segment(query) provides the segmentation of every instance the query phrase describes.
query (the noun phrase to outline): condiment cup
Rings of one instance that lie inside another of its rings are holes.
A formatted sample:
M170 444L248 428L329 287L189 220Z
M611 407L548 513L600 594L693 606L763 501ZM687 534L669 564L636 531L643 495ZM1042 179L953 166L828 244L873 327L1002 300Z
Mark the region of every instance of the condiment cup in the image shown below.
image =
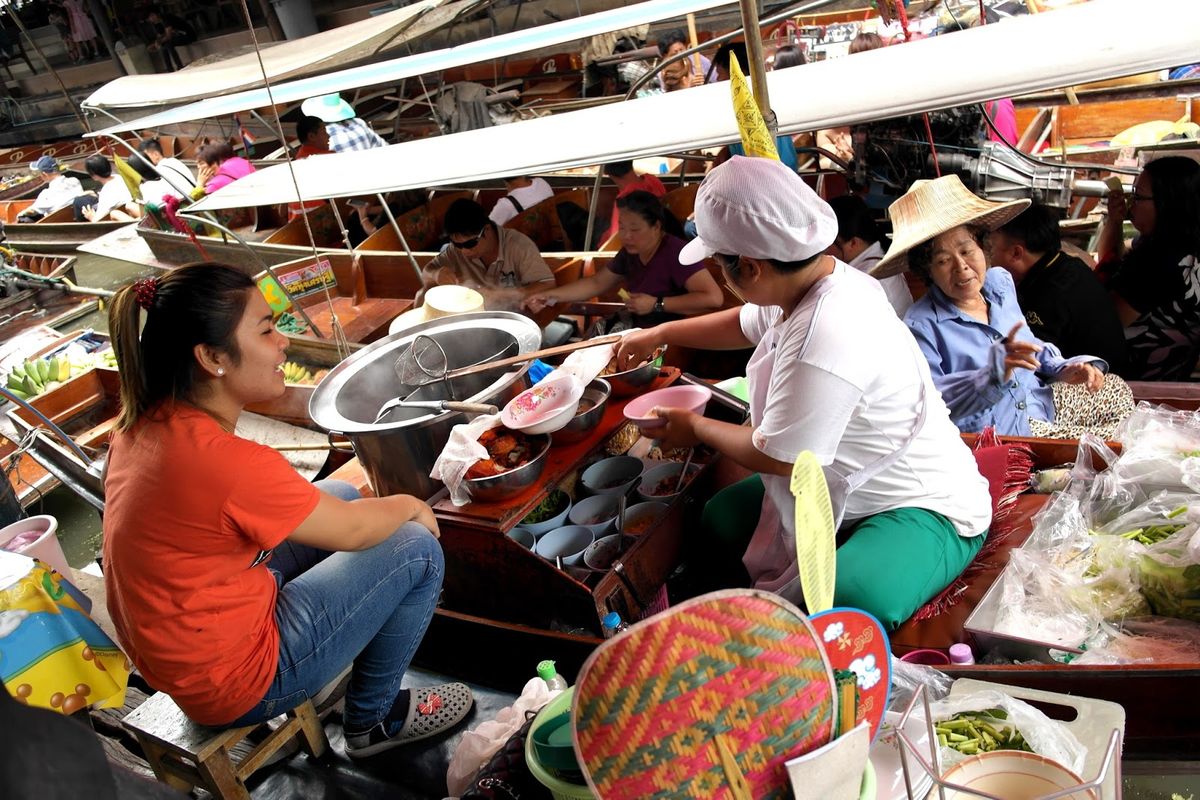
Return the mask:
M899 660L909 663L922 665L937 666L950 665L950 660L947 654L939 650L924 648L911 651L901 656Z
M640 459L629 456L615 456L597 462L586 469L581 476L582 486L592 494L609 495L618 495L627 493L643 472L644 466Z
M528 530L536 539L549 532L566 524L568 516L573 506L572 502L566 493L556 488L551 494L561 495L564 500L562 510L554 516L542 522L533 523L524 521L520 522L520 527Z
M598 494L582 500L572 508L569 518L571 524L589 528L596 537L601 536L610 530L616 518L621 495Z
M569 525L550 532L539 539L534 548L535 553L552 562L561 557L564 567L581 565L584 551L591 545L595 537L589 527Z
M657 500L638 503L629 507L626 512L622 534L633 539L645 534L645 530L634 532L629 529L636 529L642 521L649 520L651 525L665 514L668 509L668 504Z
M670 503L688 487L700 470L700 465L690 465L681 491L675 490L684 466L682 463L673 462L660 465L645 471L638 486L638 495L644 502L657 502ZM665 479L671 479L667 486L671 490L666 494L651 494L657 485Z
M513 528L508 532L507 537L515 541L523 547L532 550L538 538L529 530L526 528L518 526Z
M621 536L616 533L596 539L584 552L583 557L584 563L589 569L600 572L607 572L620 554L621 544Z

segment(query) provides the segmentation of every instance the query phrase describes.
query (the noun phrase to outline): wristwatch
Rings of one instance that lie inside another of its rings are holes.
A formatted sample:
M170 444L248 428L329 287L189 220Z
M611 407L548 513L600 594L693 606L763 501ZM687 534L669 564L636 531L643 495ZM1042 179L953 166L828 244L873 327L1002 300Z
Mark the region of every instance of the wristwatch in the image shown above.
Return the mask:
M664 298L660 295L656 300L653 310L656 313L661 313L665 311L664 302Z

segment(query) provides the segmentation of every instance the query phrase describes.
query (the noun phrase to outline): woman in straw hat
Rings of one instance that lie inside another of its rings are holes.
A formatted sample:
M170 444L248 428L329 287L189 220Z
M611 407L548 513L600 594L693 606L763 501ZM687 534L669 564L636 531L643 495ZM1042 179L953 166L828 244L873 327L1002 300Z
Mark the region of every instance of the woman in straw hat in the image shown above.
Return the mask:
M798 602L801 595L795 546L796 508L788 479L799 453L812 452L823 468L840 534L833 603L865 609L893 630L962 572L981 547L991 515L987 487L932 383L924 358L875 280L825 253L838 234L835 213L797 174L778 161L735 156L710 172L698 191L695 216L700 236L681 251L680 262L693 263L710 256L722 265L731 288L746 298L745 306L674 321L625 336L617 357L620 364L640 363L662 343L710 349L755 348L747 367L752 427L722 422L679 408L658 408L667 425L660 435L666 448L705 444L756 475L722 490L706 505L702 530L688 559L711 583L752 585Z
M1026 326L1011 275L1002 268L987 268L987 234L1017 216L1031 201L986 202L969 191L957 176L918 182L888 209L894 231L892 247L871 273L879 279L911 268L929 287L929 292L910 308L904 318L927 359L933 379L961 432L978 432L990 426L1002 435L1032 436L1031 420L1054 422L1056 414L1050 382L1085 385L1092 393L1101 389L1108 366L1102 359L1086 355L1065 359L1058 348L1035 337Z

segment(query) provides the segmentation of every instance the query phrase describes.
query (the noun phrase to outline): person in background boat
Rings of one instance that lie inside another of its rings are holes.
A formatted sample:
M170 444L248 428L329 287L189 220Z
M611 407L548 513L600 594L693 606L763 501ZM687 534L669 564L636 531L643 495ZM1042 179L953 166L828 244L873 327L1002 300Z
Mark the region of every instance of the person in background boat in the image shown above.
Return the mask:
M1122 326L1112 300L1090 267L1081 260L1063 251L1059 225L1061 215L1051 207L1035 204L994 231L990 236L990 262L1009 271L1016 285L1018 302L1033 336L1057 346L1064 356L1069 357L1091 353L1107 362L1112 373L1123 374L1127 359L1127 347Z
M667 191L660 179L652 174L639 174L635 169L631 160L608 163L604 169L605 175L611 179L616 186L618 191L616 199L620 199L635 191L645 191L659 198L665 197ZM614 203L610 227L599 238L600 243L606 242L618 232L618 208Z
M212 194L239 179L256 171L254 166L245 158L235 155L233 148L228 142L217 142L202 146L197 155L197 187L190 192L193 199Z
M368 123L356 116L354 108L336 93L307 99L301 105L302 114L318 117L326 123L326 129L329 136L329 149L338 153L350 151L371 149L387 146L387 142L374 131Z
M744 41L725 42L720 46L714 55L711 64L711 74L706 73L706 82L721 81L728 81L730 77L730 65L731 57L736 57L744 75L748 69L749 61L747 46Z
M532 295L526 301L527 306L535 315L547 306L563 302L586 301L593 297L609 295L622 289L628 293L625 303L636 325L644 327L668 320L705 313L720 308L724 301L723 292L703 263L681 264L679 256L684 246L678 222L653 194L637 190L617 200L621 249L611 261L601 263L594 274L560 287Z
M1151 160L1134 181L1132 196L1127 200L1123 193L1110 193L1098 248L1100 273L1108 279L1107 285L1116 300L1118 316L1125 327L1130 363L1127 375L1134 380L1192 380L1200 350L1200 164L1188 157L1174 156ZM1131 248L1125 248L1123 224L1127 216L1138 234Z
M532 240L518 231L498 226L490 220L481 205L463 197L450 205L444 220L444 229L450 243L424 267L423 272L424 286L413 305L419 305L427 288L437 285L460 284L476 289L489 298L489 307L495 306L489 294L501 290L514 290L522 298L529 292L541 291L554 285L554 276Z
M68 55L72 62L77 64L80 60L78 47L72 37L67 12L60 3L50 1L47 5L47 21L57 29Z
M164 179L178 192L182 195L187 194L196 186L196 179L191 169L178 158L165 156L162 146L158 139L153 137L147 137L140 142L138 146L139 153L146 157Z
M346 219L347 232L350 236L351 244L356 247L369 236L381 228L390 226L391 220L383 205L378 202L378 198L373 196L369 198L355 198L350 201L357 214ZM420 207L428 202L428 193L421 190L414 189L388 193L384 196L391 216L399 220L401 216L408 212Z
M97 34L95 28L82 0L62 0L61 4L67 14L73 40L80 55L80 63L91 60L98 56L98 47L96 41Z
M659 84L663 91L669 92L701 85L716 79L709 58L698 54L673 63L659 72ZM662 59L666 60L690 48L690 44L684 29L671 29L662 34L656 44ZM700 67L695 64L698 58Z
M818 130L816 136L816 146L829 152L847 164L853 161L855 154L850 125ZM888 46L881 36L872 32L860 32L850 43L848 53L850 55L882 48ZM833 169L837 163L825 156L821 156L818 161L820 169Z
M181 45L187 45L195 42L197 37L195 29L191 24L179 16L152 8L147 15L147 22L154 28L155 40L146 47L151 51L161 51L167 71L175 71L183 68L184 64L175 48Z
M129 187L121 176L114 173L112 162L104 155L96 154L85 160L85 167L89 176L100 185L99 194L87 193L78 197L73 201L76 213L76 221L98 222L107 220L126 221L134 221L140 217L141 211L135 204Z
M320 118L305 114L297 124L296 131L296 137L300 144L293 156L293 160L300 160L317 155L329 154L333 152L329 147L329 137L325 124ZM311 200L302 202L288 203L289 220L297 218L326 204L325 200Z
M859 195L844 195L828 201L835 214L838 230L835 240L827 252L832 256L867 274L884 257L883 237L879 226L873 214ZM905 313L913 302L912 294L903 275L893 275L879 281L889 301L899 318L903 319Z
M142 674L156 689L167 692L194 722L215 727L262 723L317 695L350 670L343 723L348 756L363 757L450 729L464 717L473 702L468 687L455 683L411 692L398 687L437 606L444 569L435 514L423 500L405 495L360 499L353 487L338 481L307 482L276 450L239 437L235 430L244 407L283 396L287 339L274 328L272 312L251 278L238 268L201 262L122 288L113 299L108 319L121 376L121 409L105 468L104 560L108 608L121 643Z
M696 197L698 237L681 252L682 261L695 262L710 257L720 262L732 288L745 297L746 305L627 334L617 355L619 369L640 363L663 344L718 350L755 348L746 372L750 391L751 426L724 423L680 408L656 409L667 424L657 435L664 449L705 444L756 475L722 490L705 506L700 535L690 539L688 562L719 586L751 584L801 603L795 544L795 501L789 486L794 461L805 450L815 455L829 481L839 533L833 603L870 611L889 629L895 629L960 574L980 550L991 518L987 485L933 385L922 355L891 309L877 281L825 254L837 235L837 220L828 205L795 173L775 160L736 157L708 173Z
M964 432L977 433L990 426L1001 436L1031 436L1031 420L1052 423L1057 419L1051 382L1085 385L1093 394L1101 389L1108 366L1103 360L1087 354L1065 359L1057 347L1034 336L1026 324L1012 276L1003 268L987 266L988 233L1022 212L1030 204L1028 200L997 202L982 200L969 191L955 174L930 181L919 181L888 209L894 228L892 246L871 272L880 278L911 269L930 289L910 307L904 319L929 363L933 379L956 425Z
M807 64L807 59L802 48L798 45L785 45L778 48L775 52L771 67L772 71L774 71Z
M54 157L45 154L30 165L30 169L38 175L45 185L31 205L19 213L16 219L17 223L34 222L59 210L71 206L75 199L85 193L79 179L62 174L62 167Z
M553 196L555 192L542 177L518 176L505 179L506 194L495 203L488 217L496 224L502 226L522 212Z
M149 160L140 154L131 154L128 164L141 176L142 180L138 188L142 205L161 205L165 197L169 196L182 199L184 195L176 189L154 169Z

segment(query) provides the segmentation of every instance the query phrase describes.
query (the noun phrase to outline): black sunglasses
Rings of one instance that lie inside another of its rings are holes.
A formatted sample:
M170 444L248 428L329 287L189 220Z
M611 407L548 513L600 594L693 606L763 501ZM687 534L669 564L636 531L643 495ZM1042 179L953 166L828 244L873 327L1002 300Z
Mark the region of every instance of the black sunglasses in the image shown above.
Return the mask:
M452 245L459 249L471 249L477 246L482 238L487 229L487 225L474 237L461 242L451 240Z

